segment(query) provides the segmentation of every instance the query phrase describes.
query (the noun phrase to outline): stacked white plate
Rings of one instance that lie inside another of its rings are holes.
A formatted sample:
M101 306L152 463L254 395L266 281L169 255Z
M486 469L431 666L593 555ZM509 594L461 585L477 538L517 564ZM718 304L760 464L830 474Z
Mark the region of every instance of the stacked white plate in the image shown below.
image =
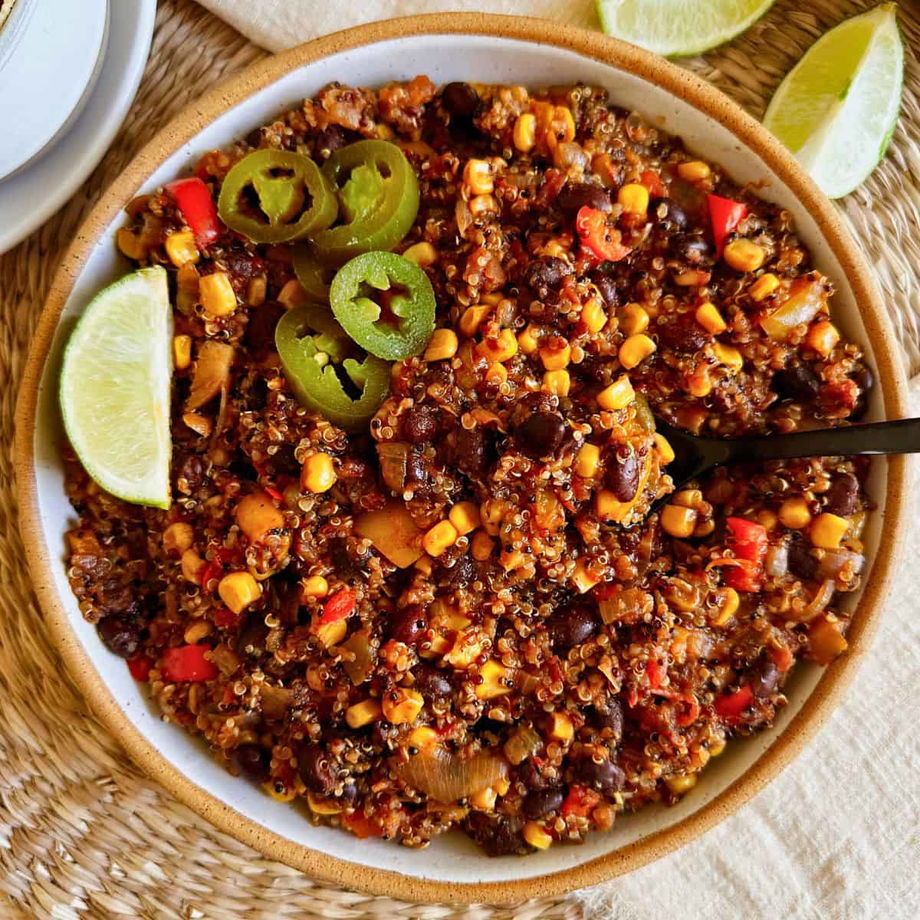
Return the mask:
M104 154L133 101L149 52L157 0L0 0L0 151L0 252L6 251L44 222L77 190Z

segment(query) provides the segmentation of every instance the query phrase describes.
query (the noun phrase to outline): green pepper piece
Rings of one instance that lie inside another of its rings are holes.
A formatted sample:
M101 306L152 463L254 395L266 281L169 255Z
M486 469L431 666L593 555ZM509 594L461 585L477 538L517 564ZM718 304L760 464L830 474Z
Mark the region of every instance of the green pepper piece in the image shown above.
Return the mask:
M257 243L278 243L300 238L311 232L323 230L332 224L338 214L338 204L334 192L318 167L310 158L295 152L273 149L262 149L248 154L232 167L223 181L218 202L218 213L227 226Z
M335 270L330 267L319 262L308 245L304 244L293 247L293 267L296 275L310 300L318 303L329 304L330 286Z
M352 339L372 355L389 360L404 359L420 353L425 347L434 329L436 304L433 288L425 272L415 264L399 255L389 252L369 252L353 258L336 273L330 288L330 304L337 320ZM386 292L384 297L376 292Z
M387 394L389 388L390 370L387 363L371 355L360 361L345 356L353 347L345 332L324 309L315 304L293 308L282 316L276 328L275 343L287 378L298 399L303 405L320 413L333 423L349 432L359 432L365 428ZM355 400L347 393L334 365L340 364L346 376L361 394Z
M418 214L419 202L418 180L411 165L397 145L382 140L362 140L343 147L333 153L323 167L323 173L338 195L344 223L312 234L311 238L318 258L330 264L341 264L356 255L374 250L390 250L402 240L411 228Z

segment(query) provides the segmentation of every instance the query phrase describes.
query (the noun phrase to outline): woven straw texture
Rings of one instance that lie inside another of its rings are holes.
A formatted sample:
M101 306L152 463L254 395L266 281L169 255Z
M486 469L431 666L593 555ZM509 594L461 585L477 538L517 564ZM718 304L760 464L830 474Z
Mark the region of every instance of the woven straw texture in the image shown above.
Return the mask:
M9 920L129 917L139 920L273 918L406 918L483 920L580 917L578 902L565 898L530 902L514 908L423 906L371 897L321 885L219 833L145 777L92 715L62 670L60 659L47 641L23 565L24 549L16 529L16 502L9 448L0 452L0 916ZM0 379L9 382L0 392L0 443L11 446L15 397L28 343L58 259L93 200L149 138L202 90L264 56L263 52L189 0L161 0L152 54L134 108L110 151L82 190L46 225L0 260ZM907 83L901 122L886 160L867 184L840 205L877 272L912 374L920 370L920 322L913 269L920 256L920 70L914 52L920 45L920 9L910 1L902 5L902 26L909 49ZM842 19L873 4L856 0L780 0L765 19L730 46L686 63L758 116L783 74L820 33Z

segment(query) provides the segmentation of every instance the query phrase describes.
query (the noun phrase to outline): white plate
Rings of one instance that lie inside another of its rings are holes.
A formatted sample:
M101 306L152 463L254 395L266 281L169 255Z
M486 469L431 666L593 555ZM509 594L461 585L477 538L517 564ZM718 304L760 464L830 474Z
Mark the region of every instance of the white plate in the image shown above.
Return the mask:
M69 0L22 0L11 13L9 26L0 37L0 122L4 127L0 137L0 178L10 176L47 148L76 117L89 95L98 75L106 41L109 17L109 0L81 0L78 5Z
M111 6L107 41L102 55L98 78L81 111L63 135L39 158L0 183L0 253L10 249L56 212L82 184L102 157L122 123L136 93L149 52L156 10L156 0L116 0ZM20 7L17 3L0 37L12 27ZM31 4L40 7L47 0L19 0L27 11ZM73 9L78 5L68 0Z

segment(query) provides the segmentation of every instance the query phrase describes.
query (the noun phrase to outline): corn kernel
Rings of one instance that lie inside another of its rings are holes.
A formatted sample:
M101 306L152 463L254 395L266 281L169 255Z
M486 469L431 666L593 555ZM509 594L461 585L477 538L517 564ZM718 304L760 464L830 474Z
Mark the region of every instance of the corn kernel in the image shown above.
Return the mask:
M549 125L546 131L546 142L550 149L554 149L561 143L568 143L574 139L576 132L576 127L573 113L567 106L553 106Z
M563 340L559 337L553 336L548 342L540 347L539 351L539 355L545 369L548 370L558 370L567 367L571 360L571 348L568 342Z
M778 510L778 519L785 527L795 530L801 530L808 526L812 518L807 502L802 498L791 498L784 501Z
M262 593L260 586L253 576L247 572L233 572L223 577L218 584L218 593L221 599L230 610L237 614L241 613L245 608L260 598Z
M437 523L425 533L422 542L423 549L432 557L437 557L456 542L459 536L458 531L450 521L444 520Z
M597 395L597 403L603 409L613 411L625 408L635 400L635 392L627 375L623 375Z
M631 502L624 502L618 499L614 492L607 490L599 490L595 495L595 510L597 515L601 520L608 521L621 521L631 507Z
M517 119L513 131L513 143L516 149L521 152L526 153L531 151L535 145L536 137L536 116L532 113L522 113Z
M847 649L848 643L842 634L842 626L839 622L830 620L826 617L823 617L812 625L809 634L809 649L813 658L818 664L827 665Z
M749 294L752 299L757 302L763 301L777 290L780 285L780 280L774 273L766 273L755 280L749 289Z
M697 489L684 489L672 495L671 503L682 507L695 509L699 507L703 500L703 495L701 490Z
M456 334L452 329L442 328L434 331L427 347L424 357L427 362L449 359L456 355L458 348L458 339Z
M625 305L621 312L619 319L619 328L626 336L630 336L645 332L649 325L650 318L648 313L642 306L637 303L630 303Z
M301 474L301 482L305 489L316 494L324 493L332 487L337 479L332 458L328 453L318 452L305 459Z
M411 724L416 720L423 706L423 697L418 691L404 688L399 688L384 694L381 706L384 717L392 724Z
M347 620L342 619L336 621L320 624L315 629L315 633L322 645L327 648L338 645L344 640L347 634L348 626Z
M315 575L307 578L303 581L301 590L304 597L321 598L327 596L329 589L328 582L326 578L320 575Z
M542 390L547 393L561 397L568 396L571 388L571 377L566 369L546 371L543 376L542 386Z
M499 206L497 201L493 195L489 194L478 195L470 200L469 205L470 211L474 218L487 214L497 214L499 210Z
M365 700L354 704L347 709L345 716L347 724L354 729L358 729L380 719L382 715L382 710L379 702L371 697Z
M674 775L666 777L664 781L670 791L676 795L684 794L696 785L698 778L697 774Z
M473 336L483 321L491 311L491 307L488 305L481 304L472 306L466 309L460 318L459 324L460 330L465 336Z
M723 753L727 746L725 739L721 738L711 741L709 747L709 751L710 757L718 757Z
M510 691L509 680L511 671L500 662L494 659L489 659L480 670L481 682L475 688L475 696L480 699L491 699L506 694Z
M550 731L549 733L551 738L564 743L571 741L574 736L574 725L569 715L564 712L556 712L551 715Z
M726 245L723 252L723 258L728 265L740 272L753 272L760 268L766 260L766 251L759 245L749 240L743 238L733 240Z
M478 561L483 561L489 558L492 554L494 550L494 541L486 532L481 530L476 532L472 539L471 547L473 558Z
M201 277L199 284L200 295L202 306L206 313L214 317L220 317L232 314L237 308L237 300L228 273L220 271Z
M190 524L183 522L176 522L171 524L164 530L162 540L164 552L181 555L187 550L191 548L194 542L194 533Z
M722 344L724 343L716 342L712 345L712 353L718 362L734 372L740 371L743 366L744 362L743 356L739 350L733 346Z
M588 332L593 334L601 331L607 323L608 318L605 312L600 298L596 296L592 296L585 304L582 309L581 318Z
M539 330L531 324L526 327L521 333L519 333L517 339L519 347L522 353L529 355L537 351L539 347Z
M437 260L438 254L434 246L430 242L422 241L409 247L402 253L402 257L422 268L430 267Z
M656 351L656 343L645 334L636 334L628 337L619 348L618 357L622 366L628 370L635 367Z
M490 194L494 189L494 183L491 164L485 160L473 158L468 160L464 168L463 177L463 182L474 196Z
M411 731L408 737L408 741L411 746L422 750L433 747L438 743L439 737L437 732L429 726L418 726Z
M722 334L727 328L727 324L718 309L710 302L705 302L698 307L695 313L696 321L705 329L714 335Z
M671 536L682 539L688 538L692 535L696 525L697 517L697 512L693 509L674 504L670 504L665 506L661 513L660 521L662 529Z
M646 215L649 204L649 191L644 185L637 183L630 183L622 186L618 193L618 201L624 212L634 215Z
M849 521L845 518L831 513L825 512L816 517L811 525L809 533L812 544L817 547L830 550L839 548L842 539L849 528Z
M183 578L187 581L193 584L199 585L201 572L205 564L204 561L194 549L189 548L182 553L181 560L181 570Z
M518 342L512 330L503 327L495 338L487 338L477 346L477 353L492 362L505 362L515 356L518 351Z
M249 306L256 307L263 305L266 299L267 291L267 278L263 275L259 275L250 279L247 288L246 301Z
M236 522L247 538L253 543L260 542L269 532L284 528L284 518L282 512L276 508L271 499L266 493L260 491L246 495L240 501L235 510Z
M778 517L775 513L768 509L765 509L758 512L757 517L758 522L768 531L775 529L779 521Z
M471 795L469 799L471 807L480 811L493 811L497 796L496 790L490 786Z
M173 361L175 369L179 370L183 370L189 367L191 362L191 354L192 338L188 335L182 334L173 337Z
M729 622L739 609L740 603L740 597L738 593L734 588L728 587L722 587L716 594L718 602L717 612L711 618L710 622L715 626L722 626Z
M523 832L523 837L528 844L536 849L544 850L550 847L553 843L553 839L537 821L529 821L524 825Z
M508 379L508 371L504 365L495 361L488 368L485 375L485 382L492 386L498 387Z
M195 244L194 236L191 231L186 230L172 233L167 236L165 243L165 249L170 260L177 268L187 263L197 263L199 259L199 252Z
M468 534L480 526L481 520L478 506L474 502L468 501L463 501L454 505L451 509L448 515L448 519L460 536Z
M309 808L314 813L320 815L331 815L340 814L344 809L333 800L318 798L312 791L307 791L306 797Z
M278 791L273 782L263 783L263 788L272 800L282 803L292 802L297 796L296 790L292 789L285 789Z
M211 624L208 620L199 619L192 622L183 634L183 641L188 644L197 644L211 633Z
M708 164L702 161L697 160L681 162L677 168L677 172L680 178L688 182L698 182L709 178L711 174L711 170Z
M656 433L654 436L654 442L660 456L661 465L666 465L672 462L675 458L675 453L671 445L663 435Z
M574 469L577 475L587 478L591 478L595 476L599 467L600 455L600 448L594 444L584 443L581 447L576 455L574 463Z
M697 398L704 398L710 394L713 388L713 385L708 366L704 364L697 368L692 375L688 378L687 387L688 392L693 396Z
M816 323L810 327L805 339L805 344L824 357L828 356L840 340L840 334L836 327L830 322L825 320Z

